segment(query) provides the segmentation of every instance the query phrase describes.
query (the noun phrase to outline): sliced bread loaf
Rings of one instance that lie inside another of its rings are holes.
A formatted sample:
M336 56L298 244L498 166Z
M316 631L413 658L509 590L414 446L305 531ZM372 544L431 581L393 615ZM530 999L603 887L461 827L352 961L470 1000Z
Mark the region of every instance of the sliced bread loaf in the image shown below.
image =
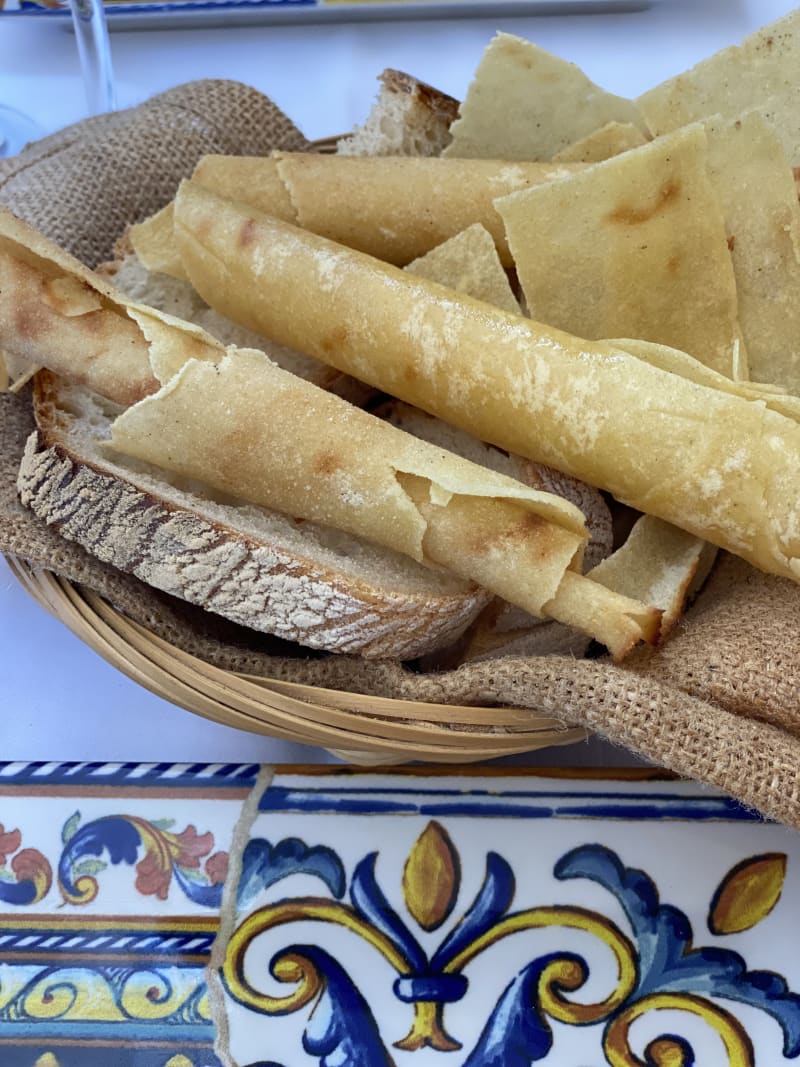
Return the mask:
M491 597L474 585L339 532L217 495L198 484L171 480L161 471L119 456L109 456L101 444L120 409L81 388L70 385L45 371L36 375L34 399L38 430L30 437L19 472L18 489L22 502L67 538L77 542L97 557L167 592L247 626L317 649L408 660L453 642Z

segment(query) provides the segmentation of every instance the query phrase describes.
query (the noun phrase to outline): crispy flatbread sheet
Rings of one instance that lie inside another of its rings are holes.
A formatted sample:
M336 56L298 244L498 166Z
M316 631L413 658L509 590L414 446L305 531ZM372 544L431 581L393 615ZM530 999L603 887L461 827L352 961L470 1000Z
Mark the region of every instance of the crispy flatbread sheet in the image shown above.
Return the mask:
M507 274L502 265L491 235L481 223L476 223L405 266L407 271L454 289L515 314L521 314L521 309L511 287Z
M746 346L750 375L754 380L776 384L800 396L800 205L792 171L778 137L758 112L749 112L731 121L715 117L707 121L709 175L724 213L737 289L740 324Z
M764 405L704 386L658 368L606 342L588 342L474 300L269 217L259 215L184 182L176 201L176 232L185 266L198 292L220 312L286 344L309 353L509 451L552 466L611 493L620 501L726 548L769 572L800 579L800 425Z
M641 129L632 123L624 123L612 121L572 143L552 156L554 162L567 162L590 163L599 162L645 144L647 140Z
M485 51L459 110L459 117L451 126L452 141L443 153L445 157L533 160L550 160L560 150L611 121L630 123L645 131L643 119L632 101L610 94L593 83L577 66L546 51L527 40L507 33L497 33Z
M219 365L190 360L162 390L124 412L113 425L110 447L184 476L198 479L233 496L342 529L430 564L442 565L506 597L511 595L539 613L552 603L557 613L559 590L569 568L579 566L587 533L582 513L561 498L535 490L419 440L287 372L256 350L230 348ZM607 598L635 614L613 623L624 634L637 628L639 614L651 625L652 619L646 608L629 600ZM604 637L608 626L603 619L598 627Z
M640 96L637 102L652 132L657 135L710 116L736 117L758 105L779 136L785 137L784 146L792 165L800 164L800 143L796 138L798 126L797 101L797 73L800 68L800 8L748 36L741 45L726 48L705 59L687 71L662 83Z
M637 520L624 544L587 574L589 578L616 591L660 608L663 612L659 642L666 640L683 613L689 597L706 578L716 556L717 547L647 514Z
M733 376L735 356L741 360L736 285L723 216L706 171L706 139L702 125L696 124L566 178L496 200L531 317L582 337L593 339L615 336L640 338L680 348L724 375Z
M278 170L296 211L297 223L304 228L397 265L405 265L478 221L491 233L504 264L511 265L502 223L492 204L496 197L546 182L581 168L580 164L509 162L502 159L454 159L403 157L345 157L323 154L276 152ZM237 166L235 158L228 165Z

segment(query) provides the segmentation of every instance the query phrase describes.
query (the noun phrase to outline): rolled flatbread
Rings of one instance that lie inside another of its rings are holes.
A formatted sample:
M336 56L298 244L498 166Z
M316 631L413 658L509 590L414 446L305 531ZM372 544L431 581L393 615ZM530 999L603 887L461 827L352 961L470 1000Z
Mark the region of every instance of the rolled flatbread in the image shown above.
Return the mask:
M460 294L184 183L176 199L175 224L182 260L196 290L220 312L283 343L302 350L508 450L552 466L612 493L617 499L738 554L766 571L800 580L800 425L769 407L769 396L753 401L664 370L606 342L586 342Z
M526 39L506 33L498 33L486 48L459 110L459 118L449 127L453 138L443 153L449 157L508 158L527 160L550 160L561 149L611 121L630 123L644 130L644 122L634 102L609 93L593 83L576 65L546 51Z
M199 164L192 179L198 186L398 265L405 265L473 224L480 223L490 232L505 266L511 264L503 223L492 202L495 198L582 170L583 164L513 162L479 159L469 160L411 157L350 157L325 154L276 152L270 158L208 157ZM172 237L172 208L171 204L149 220L130 229L130 237L137 254L149 269L184 276Z
M152 392L188 358L217 359L222 348L200 329L130 300L100 277L11 213L0 208L0 353L6 353L15 368L42 366L124 406ZM163 346L164 366L152 365L149 345L140 323L149 322L154 331L161 325L174 342Z
M562 498L536 490L423 442L278 367L259 351L231 348L217 365L192 359L157 393L123 412L113 424L110 448L202 482L232 496L343 530L430 564L444 566L536 614L546 614L585 627L619 658L636 642L657 632L659 613L584 578L578 572L587 535L583 514Z

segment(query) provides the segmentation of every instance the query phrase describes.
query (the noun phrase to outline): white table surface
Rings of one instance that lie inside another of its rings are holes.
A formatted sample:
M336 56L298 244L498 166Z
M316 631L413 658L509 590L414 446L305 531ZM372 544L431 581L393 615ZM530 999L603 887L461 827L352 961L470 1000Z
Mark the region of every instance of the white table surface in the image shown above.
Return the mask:
M249 83L271 96L311 139L345 131L364 118L376 91L375 77L386 67L404 69L461 99L486 44L497 29L519 34L579 64L598 83L618 94L635 95L797 6L787 0L657 0L649 10L630 14L557 17L458 19L443 21L365 23L129 32L111 34L119 107L134 105L155 92L198 77L232 77ZM149 694L111 668L29 599L0 559L0 760L318 761L331 758L317 750L244 733L208 722ZM74 39L61 25L45 20L0 16L0 102L28 113L46 134L84 115L84 103ZM525 763L617 765L632 761L623 751L596 741L525 758Z

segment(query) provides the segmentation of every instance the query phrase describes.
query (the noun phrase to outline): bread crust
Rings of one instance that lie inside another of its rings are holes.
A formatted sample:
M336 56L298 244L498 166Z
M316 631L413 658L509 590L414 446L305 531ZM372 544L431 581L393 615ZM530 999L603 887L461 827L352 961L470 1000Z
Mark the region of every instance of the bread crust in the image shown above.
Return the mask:
M386 68L379 77L381 88L365 123L337 142L337 154L362 156L385 155L439 155L450 139L449 128L458 116L459 103L456 99L402 71Z
M405 72L392 68L387 68L379 76L379 80L388 91L400 94L406 94L415 98L431 112L449 125L458 116L459 101L455 98Z
M317 649L375 658L412 659L453 642L486 603L489 594L471 585L450 593L429 591L380 588L366 579L336 572L330 565L235 528L173 500L170 486L165 483L163 494L96 456L87 457L74 445L66 428L69 417L58 406L58 378L41 371L35 381L34 404L38 428L29 438L20 467L18 489L21 501L67 539L77 542L98 558L160 589L241 624Z

